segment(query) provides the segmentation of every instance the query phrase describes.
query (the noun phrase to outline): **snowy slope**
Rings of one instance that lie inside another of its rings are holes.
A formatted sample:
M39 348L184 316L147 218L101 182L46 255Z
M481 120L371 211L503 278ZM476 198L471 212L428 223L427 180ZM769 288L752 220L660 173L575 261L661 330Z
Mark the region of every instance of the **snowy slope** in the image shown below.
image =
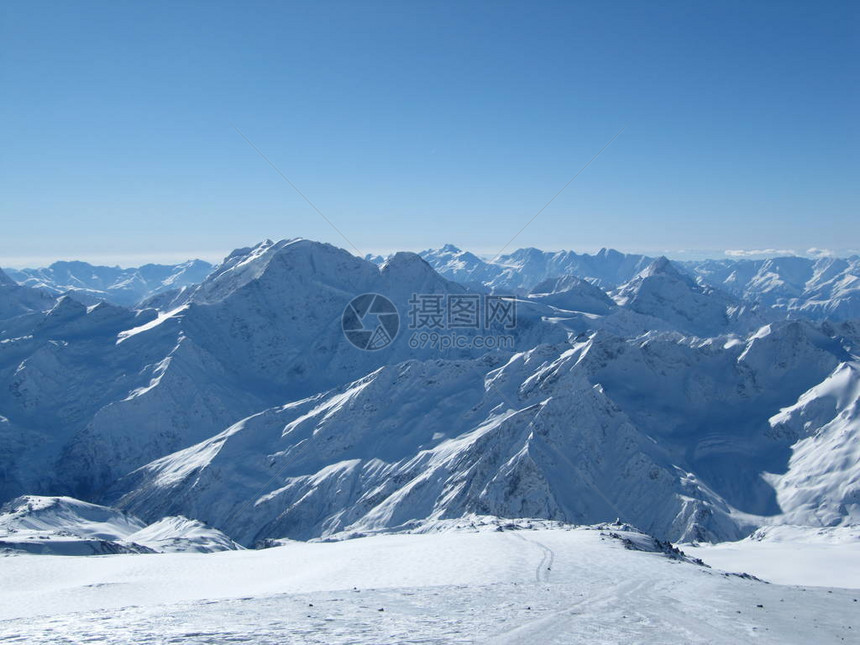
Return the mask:
M202 260L190 260L176 265L147 264L140 267L128 268L97 266L84 262L56 262L48 267L35 269L7 270L12 278L22 285L41 289L54 294L70 293L90 304L102 299L115 304L131 306L162 292L196 284L202 281L212 269L212 265Z
M769 480L774 486L786 523L809 526L832 526L839 523L860 524L860 363L852 362L840 364L823 382L804 393L797 402L770 419L774 434L789 436L798 440L792 446L792 454L786 473L769 475Z
M246 544L272 537L308 538L346 530L362 532L430 517L453 517L473 511L510 517L533 516L588 523L619 517L663 538L706 540L736 539L787 511L767 474L786 470L797 437L773 432L768 418L827 377L847 355L839 343L807 323L797 321L766 326L745 340L704 341L667 333L626 340L602 331L574 345L542 346L511 357L464 361L411 361L383 368L346 386L255 415L196 446L154 462L125 478L113 493L124 506L149 519L171 513L201 518ZM843 509L837 521L851 521L850 508L830 489L821 497ZM837 486L850 486L854 470L834 470Z
M704 340L652 333L640 338L629 339L598 332L583 362L591 377L643 432L654 438L679 466L695 474L736 509L757 515L772 516L780 512L773 487L763 478L763 474L786 470L794 438L773 433L768 419L780 409L793 404L804 391L822 381L847 355L841 344L804 321L790 321L766 326L745 338L727 337Z
M141 545L159 553L210 553L219 551L236 550L242 548L223 533L198 521L179 516L173 516L164 518L124 537L126 542Z
M509 525L474 518L458 522L461 529L414 535L385 535L333 543L291 543L277 548L203 555L119 556L86 559L23 556L0 559L0 637L16 642L48 643L89 639L124 644L132 633L136 642L375 643L447 643L456 641L506 643L637 642L740 643L848 643L859 628L855 591L785 587L728 574L658 554L625 548L625 541L638 542L642 536L622 526L585 528Z
M700 558L712 566L727 570L741 570L779 584L851 588L860 589L860 526L844 526L820 528L791 525L776 525L760 528L743 541L706 545L683 545L684 552Z
M143 524L138 520L120 511L66 497L51 497L25 496L3 505L0 517L0 527L5 531L14 530L18 531L27 530L38 531L67 530L81 536L111 540L123 537L143 528Z
M246 544L272 537L308 538L345 530L366 531L426 518L456 516L473 512L511 517L534 516L587 524L619 517L662 537L693 539L732 539L742 536L747 520L732 517L732 509L692 474L681 469L606 396L602 387L590 380L586 367L591 342L572 348L541 347L507 360L409 362L381 369L345 387L255 415L202 443L154 462L122 480L114 496L123 495L120 505L148 518L175 513L198 517Z
M115 336L122 329L149 319L156 312L134 312L107 304L85 307L71 298L63 297L47 312L30 314L9 320L0 336L0 409L6 421L0 427L4 437L3 448L0 452L0 491L3 501L21 494L47 492L55 475L54 464L68 441L85 426L96 410L124 396L131 382L136 381L136 373L165 348L151 347L142 352L116 351Z
M214 357L188 337L178 336L175 345L158 361L143 366L135 379L134 386L112 401L97 409L84 427L65 446L55 466L56 477L76 494L93 496L110 484L113 480L154 458L208 437L225 423L239 418L264 405L265 398L257 396L243 387L241 381ZM123 343L119 347L128 346L126 353L134 354L139 344Z
M24 496L16 499L0 508L0 551L24 552L42 554L67 555L85 555L145 552L149 550L136 545L123 543L124 538L145 526L139 520L120 511L66 497L50 497Z
M124 330L152 323L155 311L136 313L104 304L86 308L63 299L54 310L32 321L27 333L0 343L0 408L6 421L0 427L5 439L0 455L0 490L5 500L24 493L59 492L86 496L116 469L135 466L206 437L228 423L265 405L236 386L230 387L229 373L187 341L179 342L177 335L150 336L147 343L117 343L117 335ZM114 429L110 443L95 447L80 439L109 425Z

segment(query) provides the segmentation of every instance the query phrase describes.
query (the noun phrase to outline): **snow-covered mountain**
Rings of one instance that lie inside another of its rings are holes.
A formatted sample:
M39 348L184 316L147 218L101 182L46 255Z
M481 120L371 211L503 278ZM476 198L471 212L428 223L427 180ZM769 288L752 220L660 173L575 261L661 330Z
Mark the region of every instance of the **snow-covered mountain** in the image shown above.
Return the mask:
M100 266L78 261L62 261L53 263L49 267L34 269L6 269L9 276L21 285L36 288L56 295L70 293L88 305L102 300L121 305L132 306L163 292L175 290L201 283L213 268L210 263L200 260L191 260L177 265L149 264L132 268Z
M681 272L688 274L699 283L743 301L778 308L795 316L816 319L846 320L860 317L860 257L840 258L808 258L792 256L762 260L732 259L686 261L670 263ZM609 291L631 281L656 259L644 255L624 253L611 249L602 249L596 254L579 254L570 251L548 252L532 248L525 248L489 261L449 244L439 249L427 249L420 254L443 276L476 289L482 288L498 292L524 294L536 288L541 282L566 276L575 276Z
M232 550L241 548L222 533L199 522L180 517L166 518L147 526L137 518L122 511L65 497L22 496L0 507L0 552L64 555L94 555L124 553L205 552Z
M53 306L55 298L48 293L38 289L20 286L0 269L0 325L11 319L30 313L45 311Z
M150 540L190 548L179 534L196 535L200 520L248 546L273 538L309 538L341 532L365 532L472 513L590 523L621 519L664 539L720 540L741 538L760 526L789 522L808 526L856 523L856 418L850 383L860 342L857 323L795 321L785 307L754 303L687 273L670 261L603 251L595 256L522 250L491 264L450 246L429 258L469 284L448 280L417 254L399 252L378 263L311 240L268 241L230 253L201 283L158 295L137 310L105 303L87 306L70 294L58 298L0 277L0 306L10 313L0 326L0 501L26 494L63 495L119 506L154 524ZM457 329L465 345L418 346L409 327L414 294L479 297L505 284L516 292L517 319L511 329ZM347 303L365 292L386 295L400 313L400 329L393 342L376 352L352 347L341 327ZM490 350L473 340L486 333L510 335L512 345Z
M761 329L745 341L704 341L668 334L628 340L601 332L575 345L543 346L505 359L409 362L382 368L347 386L256 414L202 443L148 465L122 480L113 493L121 506L150 519L165 514L194 514L247 544L275 536L306 538L341 531L365 532L431 517L456 517L469 512L513 517L536 516L587 524L618 516L662 538L692 540L734 539L786 512L763 477L787 466L793 438L773 433L767 419L828 375L847 354L840 344L806 323L790 322ZM857 463L837 477L843 483L858 474ZM850 513L833 521L853 521Z
M704 337L714 336L726 332L731 328L736 331L745 331L762 324L771 318L766 314L755 313L753 309L725 293L708 286L697 284L692 278L678 270L666 257L660 257L651 263L629 282L621 286L614 294L617 303L637 313L666 321L674 329Z
M13 280L4 272L0 269L0 287L6 287L13 286L18 283Z
M769 482L774 486L779 504L786 515L786 523L804 526L833 526L839 524L860 525L860 406L860 364L854 361L840 363L826 379L803 394L795 404L782 410L770 419L773 433L778 436L787 436L794 441L786 472L767 475Z
M795 315L818 319L843 320L860 317L860 257L855 256L848 258L823 258L783 257L764 260L712 260L682 263L685 267L708 284L721 288L738 297L780 308Z
M727 337L703 340L673 338L670 334L651 334L639 339L624 339L605 334L596 336L593 350L587 357L592 378L601 384L609 396L630 416L634 423L672 455L677 464L694 473L738 511L774 519L784 511L777 502L773 488L763 480L764 473L783 472L787 466L793 438L772 433L768 419L776 411L793 404L810 385L820 383L848 354L840 343L804 321L785 321L764 327L744 339Z
M584 312L594 314L607 314L615 308L616 304L604 291L595 285L573 275L563 275L565 276L545 280L533 287L528 295L529 299L556 307L563 310Z
M0 409L6 421L0 427L9 438L0 457L3 466L0 490L6 499L25 493L60 492L90 499L118 477L158 457L206 439L233 422L266 407L305 396L357 379L381 366L416 357L439 356L438 348L412 349L405 329L387 349L366 353L351 346L341 331L341 316L350 299L367 292L384 293L400 308L405 328L411 294L465 294L465 288L442 278L415 254L397 254L380 267L334 247L302 240L263 244L234 252L200 285L192 290L187 304L160 314L151 309L133 311L103 303L88 308L66 295L49 311L13 319L0 347ZM523 349L545 340L563 341L568 333L558 325L542 322L540 312L523 311L512 334ZM451 349L450 355L477 355L487 350Z
M492 262L486 261L449 243L440 249L429 249L419 254L444 277L475 287L481 285L496 292L517 293L526 293L545 280L571 275L582 278L605 289L610 289L630 280L653 260L643 255L621 253L611 249L601 249L596 255L580 254L570 251L548 252L533 248L524 248L495 258Z
M195 515L247 543L278 536L306 538L342 531L364 532L427 518L444 518L476 513L515 517L545 517L579 523L623 516L661 536L730 537L741 534L728 518L729 509L690 474L680 472L660 449L655 447L581 370L571 370L588 348L560 353L549 348L536 349L500 365L488 360L412 362L384 368L344 388L258 414L233 426L208 441L157 461L119 482L120 491L127 490L119 505L137 513L174 514L193 507ZM652 501L647 510L640 502L645 497Z
M470 252L462 250L451 244L447 244L439 249L428 249L419 254L426 261L441 275L462 284L478 289L487 287L502 274L502 268L495 264L486 261ZM509 292L514 293L512 287Z
M511 288L518 289L528 289L546 279L566 275L574 275L587 280L605 289L610 289L629 280L651 263L652 259L642 255L621 253L611 249L602 249L596 254L580 254L570 251L548 252L533 248L524 248L499 257L496 262L503 269L500 276L490 284L495 289Z

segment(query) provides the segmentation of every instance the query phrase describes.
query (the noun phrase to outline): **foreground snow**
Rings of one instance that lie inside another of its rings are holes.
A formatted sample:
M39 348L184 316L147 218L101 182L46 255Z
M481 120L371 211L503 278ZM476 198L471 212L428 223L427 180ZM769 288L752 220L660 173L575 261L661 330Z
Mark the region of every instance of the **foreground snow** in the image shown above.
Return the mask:
M176 642L207 643L249 640L257 643L472 642L548 643L557 642L709 642L840 642L853 640L860 629L859 590L791 588L730 575L670 556L625 548L625 540L648 547L650 540L623 527L576 528L536 524L532 530L514 530L500 522L474 527L462 520L425 534L384 535L327 543L290 542L272 549L199 554L124 555L82 558L21 555L0 558L0 640L7 642L65 642L87 639L111 642Z

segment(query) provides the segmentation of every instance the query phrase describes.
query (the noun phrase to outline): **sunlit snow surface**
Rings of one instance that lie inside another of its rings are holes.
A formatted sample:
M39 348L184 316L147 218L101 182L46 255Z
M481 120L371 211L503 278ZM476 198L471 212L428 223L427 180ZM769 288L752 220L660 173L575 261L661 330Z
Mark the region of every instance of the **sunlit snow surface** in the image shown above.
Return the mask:
M500 530L497 522L476 529L460 522L461 529L404 535L381 535L337 542L315 543L293 542L272 549L201 554L126 555L79 558L23 555L0 558L0 638L3 642L228 643L432 643L441 642L555 643L588 642L718 643L759 642L766 643L855 642L860 629L860 590L788 587L735 576L660 554L631 550L609 533L637 541L643 536L610 527L574 529L537 524L532 530Z
M742 570L775 583L791 585L810 585L828 587L860 588L860 527L841 527L819 528L791 526L774 526L760 529L749 538L738 542L728 542L694 547L684 546L684 551L715 567L733 570Z

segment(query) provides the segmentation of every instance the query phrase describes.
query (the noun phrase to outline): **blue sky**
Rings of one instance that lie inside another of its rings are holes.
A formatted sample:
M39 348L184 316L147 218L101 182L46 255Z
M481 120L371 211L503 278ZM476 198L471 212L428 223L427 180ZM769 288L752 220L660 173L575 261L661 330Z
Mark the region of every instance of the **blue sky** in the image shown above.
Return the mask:
M129 265L199 256L215 260L233 248L264 239L303 236L369 252L436 247L448 242L485 254L497 252L619 129L627 128L511 245L589 251L605 246L647 252L741 249L856 249L860 244L858 115L860 111L860 6L855 2L666 2L646 3L356 2L8 2L0 5L0 166L0 266L22 266L74 258ZM236 133L234 124L346 234L347 243Z

